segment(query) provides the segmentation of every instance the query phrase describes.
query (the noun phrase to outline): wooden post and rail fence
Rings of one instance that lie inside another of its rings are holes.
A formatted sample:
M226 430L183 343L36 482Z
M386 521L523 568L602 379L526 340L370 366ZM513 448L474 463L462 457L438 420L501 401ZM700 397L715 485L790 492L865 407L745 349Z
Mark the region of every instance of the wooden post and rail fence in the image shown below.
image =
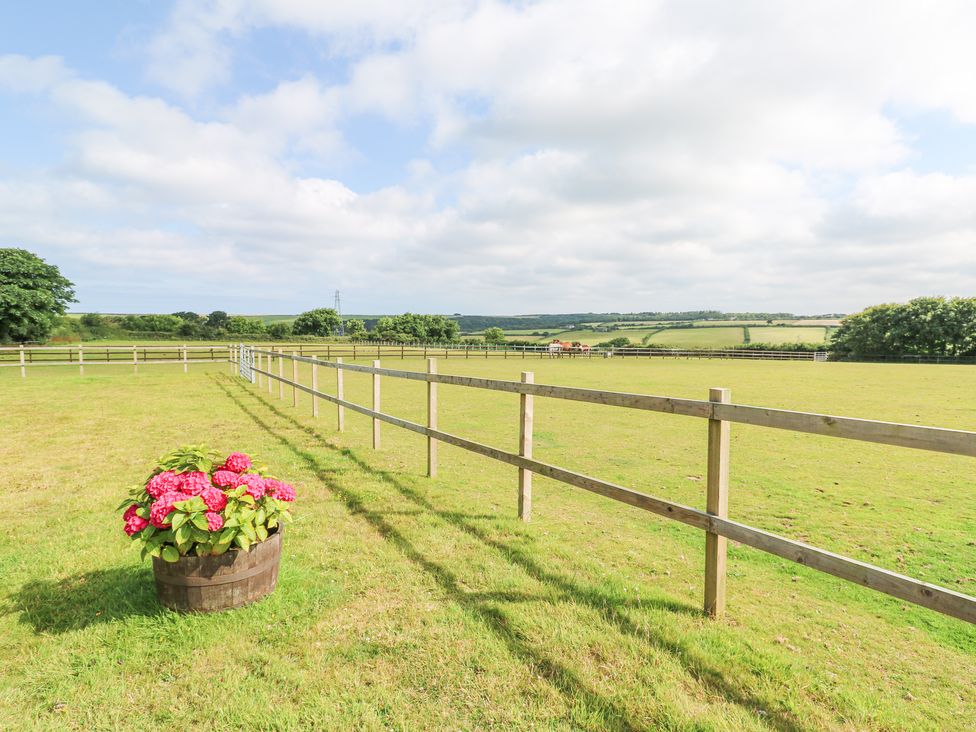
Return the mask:
M707 401L534 383L533 372L523 372L521 382L438 373L436 361L430 357L424 372L383 368L376 359L372 366L344 363L340 357L333 361L243 346L242 351L279 359L278 374L273 374L270 363L263 376L280 381L282 399L285 384L312 396L312 415L317 415L319 398L337 405L337 429L343 430L345 408L372 419L372 447L380 448L380 425L384 422L427 437L427 476L437 476L437 444L442 442L510 465L518 472L518 515L524 522L531 519L533 473L559 481L702 530L705 534L704 610L712 617L722 617L726 606L727 542L731 540L915 604L976 624L976 598L797 541L728 519L731 424L736 423L929 451L976 457L976 432L894 423L734 404L729 389L710 389ZM575 401L704 419L707 425L707 458L706 509L702 511L535 459L532 452L535 397ZM437 429L437 388L438 383L520 395L518 452L509 452ZM427 382L426 426L382 412L380 400L381 377ZM343 374L348 371L372 376L372 407L367 407L344 399ZM336 371L336 396L318 390L317 369L329 368ZM299 362L312 365L313 386L299 383L297 368ZM293 362L292 379L284 379L281 365L286 358Z
M651 358L785 360L826 361L827 353L779 351L650 349L646 348L591 349L587 351L550 352L546 345L507 346L447 344L421 344L371 343L308 343L273 345L253 344L255 349L288 350L300 356L314 356L331 361L341 357L353 360L391 358L495 359L568 358ZM86 366L107 365L131 365L135 373L141 365L181 364L187 373L191 364L225 362L232 360L236 345L148 345L108 346L79 344L60 346L0 346L0 366L20 367L21 376L26 377L28 369L41 366L75 366L83 376Z

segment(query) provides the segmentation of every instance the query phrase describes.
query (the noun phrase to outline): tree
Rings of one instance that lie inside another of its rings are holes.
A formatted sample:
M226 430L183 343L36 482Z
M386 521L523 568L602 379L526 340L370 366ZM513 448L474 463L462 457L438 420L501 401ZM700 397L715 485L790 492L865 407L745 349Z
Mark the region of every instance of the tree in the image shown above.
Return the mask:
M187 311L180 311L172 314L175 316L187 322L192 323L196 323L200 322L203 318L198 314L193 312Z
M219 311L214 311L209 314L206 319L206 325L212 328L225 328L229 317L226 312L217 310Z
M59 269L26 250L14 248L0 249L0 342L11 342L44 341L65 314L67 303L75 302L73 284L61 275Z
M331 308L319 308L304 312L296 319L293 325L293 332L298 335L330 336L338 331L341 321L337 311Z
M345 334L352 340L359 340L364 339L367 335L367 331L364 320L358 319L347 319L344 323Z
M292 332L292 328L290 324L283 321L275 322L268 326L267 330L270 337L276 340L285 340Z
M505 342L505 333L500 327L491 327L484 330L484 339L487 344L501 344Z
M870 307L863 311L845 318L833 337L831 349L842 356L933 355L962 356L976 355L976 298L919 297L905 304L886 304Z
M266 332L265 325L261 320L239 316L230 316L226 322L225 328L228 333L238 335L251 335L262 334Z
M400 342L409 342L413 341L426 343L443 342L452 342L458 339L460 331L457 321L441 315L424 315L408 313L392 317L383 317L378 320L374 329L374 333L378 339Z

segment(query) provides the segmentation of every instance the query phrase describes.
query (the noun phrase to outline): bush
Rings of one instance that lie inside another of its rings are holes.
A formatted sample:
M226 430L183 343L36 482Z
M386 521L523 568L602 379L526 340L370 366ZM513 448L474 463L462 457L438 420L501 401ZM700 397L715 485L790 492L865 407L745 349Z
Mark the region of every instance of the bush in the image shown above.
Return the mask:
M298 316L293 325L292 332L298 335L332 336L338 332L341 322L338 312L331 308L320 308L307 311Z
M283 340L289 337L292 333L292 328L290 324L286 322L276 322L267 327L268 334L272 339L279 340Z

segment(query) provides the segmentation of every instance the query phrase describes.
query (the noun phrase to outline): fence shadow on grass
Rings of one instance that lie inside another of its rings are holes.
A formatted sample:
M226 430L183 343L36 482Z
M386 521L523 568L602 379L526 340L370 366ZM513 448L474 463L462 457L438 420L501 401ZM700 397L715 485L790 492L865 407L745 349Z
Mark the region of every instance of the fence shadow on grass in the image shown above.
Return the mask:
M491 536L464 514L440 510L417 491L388 471L376 468L357 456L352 450L335 445L314 429L278 408L264 398L223 375L213 375L214 382L254 422L302 461L318 480L342 501L351 514L361 516L386 540L395 545L406 558L432 576L453 600L477 617L505 643L511 653L529 666L570 700L583 700L592 711L598 711L615 729L634 730L647 722L635 725L621 708L589 689L573 671L528 645L494 602L552 602L560 597L535 596L524 593L469 593L462 590L454 573L423 555L408 539L383 517L383 512L370 510L359 494L338 482L333 471L322 468L316 457L278 432L240 397L246 396L282 421L312 438L318 446L337 452L368 474L387 483L424 513L435 515L490 548L538 582L592 609L617 630L675 658L694 679L728 701L754 713L773 729L793 732L802 728L789 713L770 708L767 703L736 684L679 641L665 638L634 622L625 611L630 607L656 608L682 614L701 615L701 611L686 604L655 598L623 600L586 586L544 568L528 554ZM230 383L237 387L238 394L233 393Z
M156 597L151 572L147 567L128 566L87 572L53 580L31 580L13 594L4 614L20 612L19 622L31 625L36 632L58 634L82 629L94 624L114 622L132 616L151 616L161 614L163 610Z

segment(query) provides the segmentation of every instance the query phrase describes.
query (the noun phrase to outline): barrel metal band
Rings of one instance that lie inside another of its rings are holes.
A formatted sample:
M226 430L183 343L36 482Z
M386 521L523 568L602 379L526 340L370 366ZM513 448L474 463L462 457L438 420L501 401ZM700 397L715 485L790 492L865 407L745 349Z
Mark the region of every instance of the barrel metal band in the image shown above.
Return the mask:
M272 564L266 564L242 571L226 575L217 575L213 577L207 577L193 576L185 577L170 575L157 575L157 580L164 584L193 587L198 586L209 586L227 584L252 577L272 569Z

